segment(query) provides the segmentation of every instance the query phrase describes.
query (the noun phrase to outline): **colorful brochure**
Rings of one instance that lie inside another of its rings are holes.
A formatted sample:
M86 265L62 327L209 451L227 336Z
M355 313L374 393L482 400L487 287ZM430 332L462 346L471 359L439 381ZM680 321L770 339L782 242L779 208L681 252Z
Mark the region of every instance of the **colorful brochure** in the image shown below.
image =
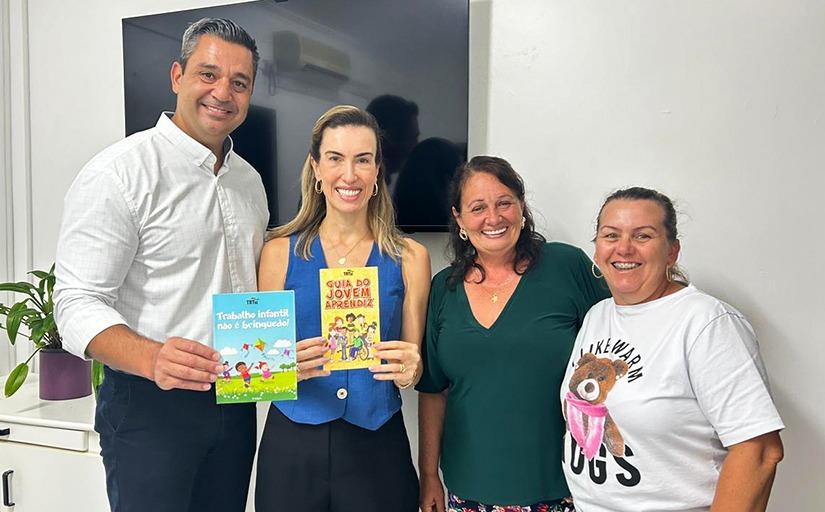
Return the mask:
M297 399L295 309L293 291L272 291L266 292L215 294L213 298L213 321L214 345L222 357L223 371L216 383L217 404Z
M377 267L359 267L355 268L329 268L320 270L322 336L326 336L329 342L332 361L324 367L330 371L363 368L379 364L381 360L374 356L373 345L380 341L380 327L378 273Z

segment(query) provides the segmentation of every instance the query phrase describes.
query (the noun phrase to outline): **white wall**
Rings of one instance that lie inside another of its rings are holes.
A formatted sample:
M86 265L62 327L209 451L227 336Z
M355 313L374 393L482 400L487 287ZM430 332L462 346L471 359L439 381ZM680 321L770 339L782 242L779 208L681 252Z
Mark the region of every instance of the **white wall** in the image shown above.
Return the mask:
M682 205L683 263L698 286L739 307L756 325L778 404L789 429L785 432L786 454L774 491L774 511L791 502L795 510L819 510L825 499L819 476L825 473L825 412L818 405L816 392L824 387L819 315L825 308L819 288L825 281L818 257L825 252L825 243L814 228L815 209L823 187L825 100L824 94L825 4L817 0L753 1L678 0L606 2L587 0L476 0L471 2L470 153L491 152L508 158L522 172L548 235L591 249L592 222L601 200L612 188L632 184L652 185L672 195ZM26 254L40 267L52 262L63 196L75 173L92 154L124 134L120 28L121 17L216 4L191 0L87 0L80 10L73 2L11 0L12 11L27 13L29 65L18 65L18 71L30 70L31 215L22 225L15 221L15 272L20 273ZM441 268L443 236L424 237ZM414 424L414 394L406 392L408 426ZM19 160L13 173L26 175L26 159ZM26 210L25 198L15 198L15 213ZM12 85L24 86L25 73L15 74Z

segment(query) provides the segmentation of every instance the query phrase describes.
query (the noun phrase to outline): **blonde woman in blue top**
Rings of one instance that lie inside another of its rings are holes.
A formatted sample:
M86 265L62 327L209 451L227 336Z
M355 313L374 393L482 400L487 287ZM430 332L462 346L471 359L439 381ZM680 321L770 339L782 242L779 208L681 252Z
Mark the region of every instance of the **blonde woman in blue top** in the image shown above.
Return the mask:
M378 126L370 114L351 106L337 106L325 113L314 125L310 149L302 173L302 205L295 219L276 230L262 252L259 273L260 290L290 289L295 291L299 381L297 401L276 403L271 407L259 450L255 508L260 512L279 510L302 511L417 511L418 485L400 409L400 390L415 384L421 373L420 345L423 334L430 275L429 255L423 246L401 236L394 224L394 210L384 181ZM329 346L321 331L319 268L378 266L381 340L374 346L383 364L361 370L324 371Z

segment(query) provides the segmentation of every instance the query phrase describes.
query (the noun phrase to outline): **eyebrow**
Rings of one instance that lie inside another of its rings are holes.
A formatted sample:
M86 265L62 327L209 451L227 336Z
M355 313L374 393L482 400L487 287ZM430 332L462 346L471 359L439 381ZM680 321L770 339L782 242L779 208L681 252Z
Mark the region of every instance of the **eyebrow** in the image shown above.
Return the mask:
M497 201L504 199L509 199L516 200L515 196L511 194L503 194L494 199ZM471 205L477 202L485 203L485 199L474 199L469 201L468 205Z
M328 150L323 153L326 155L331 154L341 156L345 156L341 152L334 150ZM374 154L371 152L363 152L355 155L356 158L364 156L371 156Z
M633 231L636 231L644 229L650 229L658 232L658 230L655 226L651 225L643 225L645 226L641 226L633 228ZM616 227L609 225L604 225L599 228L600 229L606 229L621 230L621 228Z
M196 65L198 68L203 70L218 71L222 71L221 67L214 64L200 63ZM243 72L238 72L231 76L234 78L240 78L249 82L251 82L251 78Z

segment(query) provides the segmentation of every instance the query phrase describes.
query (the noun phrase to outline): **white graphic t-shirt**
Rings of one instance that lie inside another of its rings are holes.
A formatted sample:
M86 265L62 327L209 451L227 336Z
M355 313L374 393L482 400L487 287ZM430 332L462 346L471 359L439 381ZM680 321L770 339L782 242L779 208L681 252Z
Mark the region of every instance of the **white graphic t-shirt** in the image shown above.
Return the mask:
M561 390L562 404L567 422L563 467L578 512L708 511L712 501L721 466L727 452L726 447L784 427L771 398L766 375L752 326L732 307L690 286L660 299L634 306L617 306L611 298L598 303L588 312L575 344Z

